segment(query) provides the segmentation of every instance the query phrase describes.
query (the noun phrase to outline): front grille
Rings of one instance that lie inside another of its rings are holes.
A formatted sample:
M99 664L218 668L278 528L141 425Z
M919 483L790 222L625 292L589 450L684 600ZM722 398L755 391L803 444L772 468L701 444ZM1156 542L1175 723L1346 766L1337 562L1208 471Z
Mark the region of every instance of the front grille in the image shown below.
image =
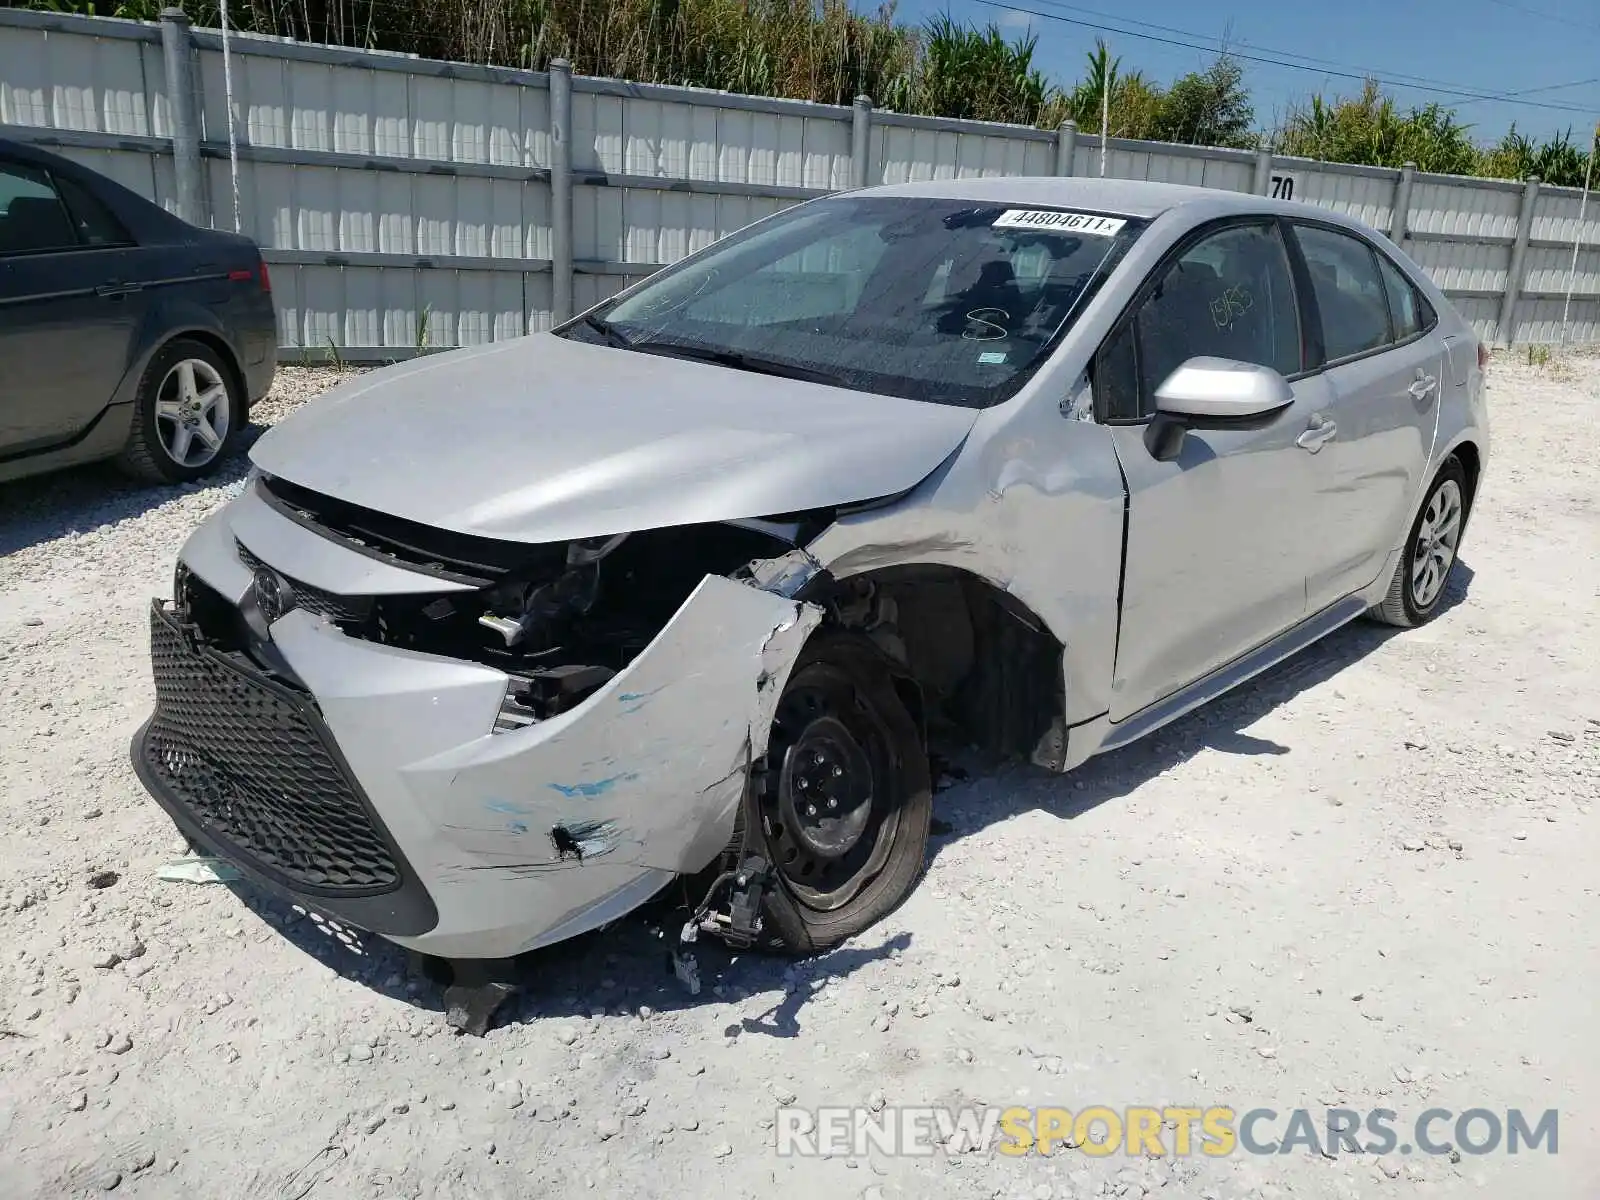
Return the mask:
M372 596L343 596L318 588L277 572L290 586L293 596L293 606L326 617L335 622L362 623L371 615L373 604ZM235 545L241 561L252 572L264 567L277 571L266 564L236 539Z
M368 804L346 767L312 702L195 640L193 630L180 626L156 604L151 612L151 646L157 705L140 752L169 798L248 862L295 888L322 895L369 895L395 890L402 882L400 867Z

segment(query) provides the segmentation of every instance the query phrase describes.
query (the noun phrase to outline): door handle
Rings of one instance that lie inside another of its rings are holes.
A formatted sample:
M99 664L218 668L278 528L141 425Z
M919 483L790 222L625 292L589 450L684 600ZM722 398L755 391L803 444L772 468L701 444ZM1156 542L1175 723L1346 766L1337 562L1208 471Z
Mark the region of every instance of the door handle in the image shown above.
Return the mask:
M1296 444L1314 454L1320 451L1323 446L1336 435L1336 423L1319 414L1312 417L1308 428L1297 437Z
M1419 369L1415 380L1408 388L1411 395L1419 401L1428 397L1437 388L1437 378Z
M143 283L121 283L113 281L96 287L95 292L97 296L108 298L117 298L143 290Z

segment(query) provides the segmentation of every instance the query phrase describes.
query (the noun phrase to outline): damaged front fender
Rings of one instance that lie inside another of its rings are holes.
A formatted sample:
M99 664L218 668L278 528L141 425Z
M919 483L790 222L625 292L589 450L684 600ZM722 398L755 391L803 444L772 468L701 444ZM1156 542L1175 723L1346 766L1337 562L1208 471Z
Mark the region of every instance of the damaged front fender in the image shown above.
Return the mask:
M801 648L823 616L819 608L748 583L707 575L644 652L575 709L511 732L490 733L506 676L482 667L348 639L320 623L293 613L274 626L274 641L312 690L344 752L408 858L437 897L443 926L436 935L401 941L437 953L482 956L516 953L616 918L672 877L707 867L730 840L751 761L764 755L774 710ZM495 937L474 936L469 951L455 934L492 925L498 918ZM477 726L470 740L461 737L469 718Z
M461 805L451 838L475 865L517 872L573 869L601 857L683 874L706 867L729 840L750 761L764 754L773 712L790 668L822 613L809 605L713 576L705 578L649 647L575 711L413 767L413 775L446 785ZM473 823L462 819L475 803L487 818Z

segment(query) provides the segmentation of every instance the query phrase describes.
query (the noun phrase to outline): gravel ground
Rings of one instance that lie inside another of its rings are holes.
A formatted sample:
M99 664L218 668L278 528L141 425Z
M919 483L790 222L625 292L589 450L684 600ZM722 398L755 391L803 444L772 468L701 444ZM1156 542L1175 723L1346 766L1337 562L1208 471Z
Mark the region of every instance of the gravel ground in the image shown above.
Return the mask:
M53 1198L112 1189L154 1198L520 1197L529 1195L944 1197L1349 1197L1401 1193L1586 1199L1600 1194L1597 908L1600 630L1600 361L1574 358L1543 369L1503 360L1491 368L1495 457L1444 615L1426 629L1399 634L1361 623L1162 734L1061 779L1020 767L977 772L942 792L930 871L907 905L852 945L803 964L702 950L707 989L693 998L665 971L663 942L642 917L546 957L530 993L481 1041L449 1033L436 986L406 978L399 955L239 889L158 881L182 843L127 766L127 741L150 707L144 606L167 589L180 540L237 486L243 462L209 488L140 489L96 468L0 488L0 1196ZM1561 1109L1561 1152L1460 1157L1288 1154L1150 1158L937 1153L927 1157L777 1158L773 1110L791 1094L802 1104L1164 1105L1394 1109L1404 1125L1428 1108ZM286 369L257 419L268 424L329 384L331 373Z

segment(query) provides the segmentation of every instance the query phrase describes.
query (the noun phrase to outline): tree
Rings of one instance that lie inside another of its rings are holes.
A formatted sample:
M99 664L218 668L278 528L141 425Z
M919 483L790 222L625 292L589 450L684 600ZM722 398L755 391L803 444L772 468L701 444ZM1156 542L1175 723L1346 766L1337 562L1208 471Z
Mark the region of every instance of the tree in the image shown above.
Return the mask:
M1311 97L1308 104L1293 111L1274 139L1274 148L1280 153L1339 162L1396 167L1412 161L1423 171L1470 175L1478 166L1480 153L1470 136L1470 126L1460 123L1454 112L1434 103L1401 114L1393 99L1385 95L1374 80L1367 81L1359 98L1335 98L1331 103L1319 94Z
M1087 74L1069 91L1057 91L1042 114L1040 124L1053 127L1070 118L1086 132L1098 134L1103 115L1108 115L1110 136L1124 138L1146 138L1151 136L1164 94L1141 72L1122 72L1120 57L1113 58L1104 39L1097 39L1095 49L1087 55ZM1109 91L1108 113L1103 110L1103 100Z
M1254 109L1244 82L1243 69L1236 60L1223 53L1206 71L1187 74L1173 83L1163 96L1151 135L1163 141L1253 149L1258 140L1254 130Z

